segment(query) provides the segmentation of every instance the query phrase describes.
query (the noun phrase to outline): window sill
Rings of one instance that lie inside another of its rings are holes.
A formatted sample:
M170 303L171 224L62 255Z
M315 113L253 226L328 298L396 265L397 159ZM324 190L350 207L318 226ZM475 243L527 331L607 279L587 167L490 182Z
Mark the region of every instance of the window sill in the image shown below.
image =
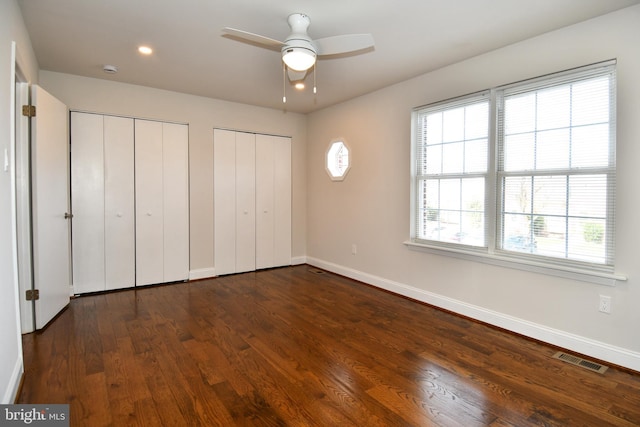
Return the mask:
M627 277L619 274L594 271L582 269L544 264L538 262L525 260L462 248L448 248L409 241L405 241L404 244L411 250L458 258L471 261L479 262L537 273L566 278L608 286L614 286L619 281L626 281Z

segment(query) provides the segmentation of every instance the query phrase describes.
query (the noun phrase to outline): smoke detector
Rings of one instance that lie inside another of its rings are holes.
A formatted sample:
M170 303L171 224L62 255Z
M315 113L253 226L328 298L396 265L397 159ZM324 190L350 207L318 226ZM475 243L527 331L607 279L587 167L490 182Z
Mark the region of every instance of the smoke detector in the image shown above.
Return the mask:
M104 65L103 68L104 73L113 74L117 73L118 70L116 66L114 65Z

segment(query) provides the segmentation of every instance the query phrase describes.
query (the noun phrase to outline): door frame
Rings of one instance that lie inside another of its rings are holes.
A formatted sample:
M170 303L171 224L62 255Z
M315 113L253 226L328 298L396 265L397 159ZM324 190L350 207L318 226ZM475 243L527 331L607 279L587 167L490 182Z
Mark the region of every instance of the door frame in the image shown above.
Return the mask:
M27 291L33 289L33 266L31 196L31 176L30 129L29 118L21 114L21 106L30 104L30 85L16 62L15 69L15 185L16 245L18 286L18 296L20 312L21 330L23 334L33 332L35 328L35 301L27 301L25 296Z

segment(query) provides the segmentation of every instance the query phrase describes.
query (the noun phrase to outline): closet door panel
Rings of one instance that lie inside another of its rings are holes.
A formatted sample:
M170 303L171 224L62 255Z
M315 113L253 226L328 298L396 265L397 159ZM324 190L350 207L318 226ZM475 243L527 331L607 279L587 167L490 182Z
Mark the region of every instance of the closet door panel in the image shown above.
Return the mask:
M273 266L282 266L291 264L291 213L292 193L291 170L291 138L285 137L277 137L274 141L274 255Z
M236 226L236 148L235 144L236 132L227 130L214 129L214 162L213 166L214 178L214 266L216 275L230 274L235 272L236 238L235 234Z
M289 138L230 131L214 130L214 160L215 266L217 275L241 272L290 264L291 260L291 139ZM234 152L230 147L235 145Z
M256 269L266 268L274 266L274 170L275 164L274 141L274 137L263 135L256 135L256 232L255 236L256 246Z
M135 166L136 218L136 286L160 283L164 282L163 205L163 161L162 138L162 123L144 120L135 120Z
M104 216L103 115L71 112L71 179L72 211L74 215L72 222L72 266L74 293L82 293L100 291L104 290L105 284L104 239Z
M189 275L189 212L188 207L189 203L188 160L188 126L179 124L163 123L163 164L164 184L163 188L164 214L164 282L187 280Z
M255 236L256 206L256 171L255 167L256 149L255 134L236 132L236 206L235 210L236 218L236 251L235 272L252 271L256 269L256 240Z
M110 290L131 287L135 286L135 229L134 206L134 120L130 118L104 116L104 168L105 190L104 194L105 254L105 289Z

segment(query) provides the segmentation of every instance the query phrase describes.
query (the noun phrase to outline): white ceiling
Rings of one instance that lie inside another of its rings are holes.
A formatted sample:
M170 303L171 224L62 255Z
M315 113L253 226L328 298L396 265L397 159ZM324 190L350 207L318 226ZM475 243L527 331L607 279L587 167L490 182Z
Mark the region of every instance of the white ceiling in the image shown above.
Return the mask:
M396 0L208 0L18 0L41 69L123 82L295 112L307 113L407 79L458 61L540 34L638 3L639 0ZM306 13L311 19L309 34L313 39L348 33L372 33L376 43L375 50L353 56L320 60L317 66L317 95L312 94L313 74L307 75L307 89L300 93L287 84L287 104L282 104L283 86L282 65L279 52L262 48L224 36L221 30L227 26L282 40L288 35L287 15L296 12ZM151 46L154 50L152 57L142 57L136 50L141 43ZM103 64L117 65L119 72L114 75L104 74Z

